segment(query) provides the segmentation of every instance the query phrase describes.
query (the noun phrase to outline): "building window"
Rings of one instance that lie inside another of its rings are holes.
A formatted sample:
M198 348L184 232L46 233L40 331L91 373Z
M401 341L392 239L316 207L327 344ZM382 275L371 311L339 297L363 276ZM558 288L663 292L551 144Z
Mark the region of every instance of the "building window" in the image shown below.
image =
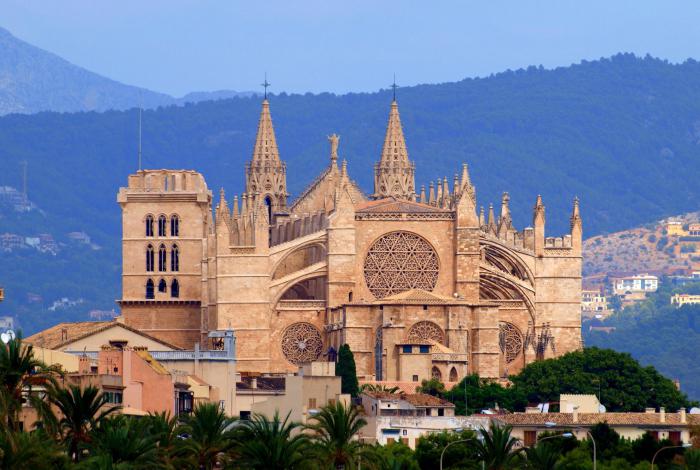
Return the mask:
M410 345L406 345L402 346L402 352L405 354L411 354L412 352L412 346Z
M165 280L163 279L162 278L159 282L158 287L158 292L159 292L163 293L167 291L167 284Z
M457 382L458 380L458 375L457 371L455 367L452 367L450 371L449 377L449 381L452 382Z
M421 354L425 354L429 353L429 346L427 345L420 345L419 348L419 350Z
M670 431L669 434L669 439L673 445L681 445L681 432L679 431Z
M401 438L401 443L406 446L409 446L409 439L407 438Z
M154 299L154 283L152 279L148 279L146 283L146 299Z
M166 236L167 219L166 219L165 215L160 215L158 221L158 236L162 237Z
M180 297L179 296L179 284L177 280L178 279L173 279L172 283L171 284L171 297L176 298Z
M172 215L170 221L171 225L170 229L171 235L172 237L176 237L179 236L179 217L176 215Z
M250 420L251 415L251 411L240 410L239 416L240 420Z
M419 380L418 375L413 375L412 377L412 381L414 382L418 382Z
M316 407L316 398L309 398L308 403L308 409L315 409Z
M154 232L153 229L153 224L154 220L152 215L147 215L145 221L145 231L146 237L153 237Z
M154 251L153 246L149 244L147 247L146 254L146 271L151 273L154 269Z
M179 271L179 250L177 246L178 245L173 245L172 249L171 250L171 271L175 272Z
M167 263L167 253L166 249L164 245L160 245L159 250L159 270L160 272L164 272L166 271Z
M524 432L524 444L527 448L528 447L535 445L537 442L537 431L531 430L527 430L525 431Z

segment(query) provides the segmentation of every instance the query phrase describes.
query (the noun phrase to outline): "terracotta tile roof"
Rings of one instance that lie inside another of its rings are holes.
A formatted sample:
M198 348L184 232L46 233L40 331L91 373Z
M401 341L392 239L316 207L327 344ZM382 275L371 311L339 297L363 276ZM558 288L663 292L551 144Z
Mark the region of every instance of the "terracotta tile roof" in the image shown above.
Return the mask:
M170 375L170 373L161 363L156 360L149 354L147 350L135 350L134 352L140 357L157 373L161 375Z
M416 389L421 383L410 381L383 381L363 380L358 382L360 385L367 384L372 384L382 386L389 389L397 387L398 391L407 394L412 394L416 393ZM460 382L443 382L447 390L449 390Z
M416 407L454 407L454 404L446 400L431 395L419 393L405 394L406 393L373 392L367 391L362 393L372 398L386 400L403 400Z
M355 207L355 211L361 213L425 213L450 212L450 211L422 203L397 199L392 197L360 203Z
M450 297L440 295L421 289L411 289L374 301L373 304L384 304L396 302L403 304L450 304L459 303L459 301Z
M252 385L252 379L257 378L257 386L255 390L266 391L285 391L286 377L242 377L240 382L236 382L236 388L238 391L253 390Z
M181 350L181 348L154 337L115 320L108 321L68 322L59 323L49 328L39 332L24 339L25 342L41 347L49 349L58 349L66 345L94 334L108 329L117 326L124 328L144 337L162 344L167 347L176 350Z
M610 425L623 426L675 426L682 425L679 413L666 413L665 422L660 422L660 413L631 412L627 413L619 412L608 412L606 413L579 413L578 420L575 424L573 418L573 413L516 413L500 415L494 419L506 424L517 426L543 426L548 422L555 422L558 427L579 426L591 426L599 423L606 422ZM686 414L686 424L691 425L700 424L700 415L694 415Z

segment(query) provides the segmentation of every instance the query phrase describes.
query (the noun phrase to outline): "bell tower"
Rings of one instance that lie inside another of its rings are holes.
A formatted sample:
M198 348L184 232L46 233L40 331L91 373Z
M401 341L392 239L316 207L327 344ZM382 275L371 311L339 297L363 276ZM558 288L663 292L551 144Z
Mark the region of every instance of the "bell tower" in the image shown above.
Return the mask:
M274 220L275 214L287 213L286 164L280 158L270 112L270 105L266 96L263 101L253 153L252 160L246 164L246 193L249 198L257 198L267 206L268 214L271 224Z

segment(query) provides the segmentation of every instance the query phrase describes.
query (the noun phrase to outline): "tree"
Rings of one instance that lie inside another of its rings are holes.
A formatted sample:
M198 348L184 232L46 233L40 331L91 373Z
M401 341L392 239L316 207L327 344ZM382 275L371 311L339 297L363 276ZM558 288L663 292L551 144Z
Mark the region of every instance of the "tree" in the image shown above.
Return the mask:
M297 423L289 421L289 413L283 421L276 411L271 421L264 416L255 413L249 421L243 421L240 428L237 432L237 440L238 444L236 448L237 460L243 467L255 470L287 470L303 469L311 466L309 457L310 443L307 435L299 433L292 437L292 432L301 426Z
M387 445L381 445L377 444L368 448L368 452L375 455L371 456L372 468L376 470L420 470L414 451L407 446L399 442L394 442Z
M336 376L341 376L341 390L343 394L349 394L353 397L357 397L359 388L357 377L354 356L348 344L343 344L340 348L338 354L338 360L336 366Z
M364 443L356 438L368 421L360 416L358 409L351 404L347 405L339 402L324 406L317 415L313 416L310 424L305 427L314 433L313 438L322 460L338 469L344 468L353 464L366 447Z
M379 384L365 383L360 386L359 391L360 393L365 392L376 392L397 393L400 389L396 386L392 386L390 387L383 384Z
M170 469L179 468L183 464L178 464L178 460L176 450L181 441L178 436L178 422L176 417L170 417L169 413L162 412L160 413L154 413L142 418L150 433L157 437L158 459L165 468Z
M472 431L465 430L459 433L446 431L438 433L433 433L420 437L416 445L415 456L417 462L422 470L434 470L436 466L444 449L443 469L473 469L475 470L481 468L475 456L474 448L469 444L477 438Z
M430 395L440 397L444 397L447 392L443 383L439 379L435 378L428 379L430 380L423 379L420 386L416 387L416 392L419 393L429 394Z
M18 470L51 469L64 468L67 464L66 453L51 438L41 431L27 432L15 431L3 426L0 430L0 468Z
M49 390L49 398L51 403L58 408L61 414L58 424L61 430L62 440L68 447L69 456L75 461L81 460L82 455L81 451L85 445L91 441L90 430L95 428L111 414L118 410L119 406L107 406L107 396L91 385L83 389L75 385L71 385L67 388L53 388Z
M457 414L464 414L465 388L466 386L466 398L468 406L468 414L477 413L483 409L498 406L512 411L524 409L527 403L525 395L521 390L514 387L504 387L492 380L482 379L476 374L472 374L463 378L461 382L453 387L446 395L445 397L455 404Z
M511 426L507 425L503 426L493 423L490 429L486 430L482 428L479 432L480 439L476 440L474 444L477 458L484 462L486 469L491 470L502 470L516 468L519 463L519 455L522 451L517 446L518 440L511 436Z
M83 462L82 466L86 468L93 468L94 464L116 466L123 465L134 470L160 468L164 468L163 462L158 459L158 435L150 433L149 421L119 415L104 420L97 429L92 430L92 441L90 445L90 457Z
M232 448L234 444L231 427L235 420L227 417L216 403L202 403L197 405L191 414L185 417L179 432L186 436L179 452L194 468L210 470L223 461L224 454Z
M55 376L58 372L57 368L47 366L41 361L34 357L33 345L23 343L21 334L6 343L0 341L0 417L5 425L12 430L18 430L18 414L24 401L23 392L29 391L31 400L35 395L32 391L32 387L41 388L55 384Z
M548 442L543 442L531 447L525 449L526 459L524 468L531 470L557 470L558 468L557 462L561 458L562 454L558 447Z

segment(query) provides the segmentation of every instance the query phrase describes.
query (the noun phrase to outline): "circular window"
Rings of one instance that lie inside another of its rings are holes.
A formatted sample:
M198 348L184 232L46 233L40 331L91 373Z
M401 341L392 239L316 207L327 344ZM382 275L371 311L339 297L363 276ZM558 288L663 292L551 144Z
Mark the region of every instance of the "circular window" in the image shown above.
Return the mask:
M285 330L282 340L282 351L286 359L293 364L298 365L316 360L321 355L323 343L321 334L315 326L309 323L300 322L292 324Z
M364 275L367 286L375 297L381 298L416 288L431 291L435 288L439 271L439 265L437 253L425 239L415 234L407 232L394 232L383 236L372 244L365 259L364 268Z

